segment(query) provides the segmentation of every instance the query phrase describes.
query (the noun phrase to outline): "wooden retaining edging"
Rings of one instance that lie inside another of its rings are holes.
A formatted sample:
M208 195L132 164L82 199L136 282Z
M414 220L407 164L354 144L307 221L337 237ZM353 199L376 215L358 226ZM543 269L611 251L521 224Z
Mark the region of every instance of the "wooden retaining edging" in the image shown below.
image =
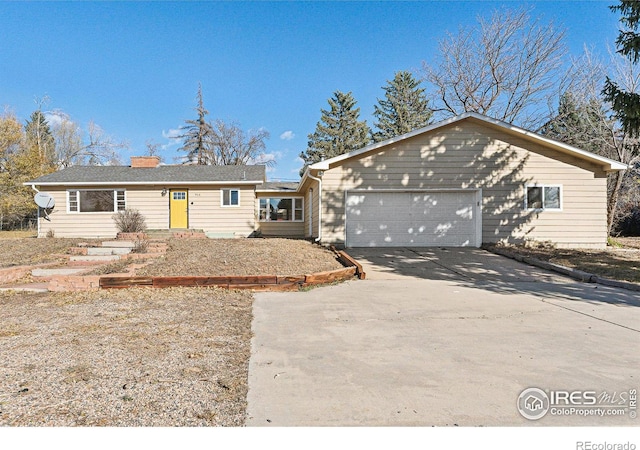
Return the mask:
M273 275L253 276L219 276L213 277L207 276L145 277L141 276L125 277L100 277L99 286L104 289L115 288L126 288L138 286L161 288L182 286L183 287L209 287L214 286L231 289L249 289L259 291L280 291L297 290L302 287L317 285L346 280L353 278L356 274L357 269L355 266L336 270L300 276L277 276Z
M360 280L364 280L366 278L366 274L363 269L362 265L345 252L343 251L339 251L334 248L332 248L337 255L339 261L346 267L356 267L356 275Z
M362 267L358 262L345 252L336 250L335 247L331 247L337 258L346 268L298 276L281 276L271 275L249 276L174 276L170 277L162 276L155 277L135 276L102 276L99 280L99 287L105 289L126 288L140 286L159 288L174 287L210 287L215 286L230 289L250 289L256 291L294 291L304 287L319 285L346 280L356 277L360 279L365 279L366 275Z

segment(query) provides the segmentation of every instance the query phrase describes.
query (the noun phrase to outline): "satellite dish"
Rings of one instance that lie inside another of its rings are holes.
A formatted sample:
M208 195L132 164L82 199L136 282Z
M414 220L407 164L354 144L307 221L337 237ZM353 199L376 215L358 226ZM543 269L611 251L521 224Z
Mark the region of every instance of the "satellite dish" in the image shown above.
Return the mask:
M38 192L34 197L35 202L40 208L47 209L52 209L55 205L55 201L53 197L49 194L42 192Z

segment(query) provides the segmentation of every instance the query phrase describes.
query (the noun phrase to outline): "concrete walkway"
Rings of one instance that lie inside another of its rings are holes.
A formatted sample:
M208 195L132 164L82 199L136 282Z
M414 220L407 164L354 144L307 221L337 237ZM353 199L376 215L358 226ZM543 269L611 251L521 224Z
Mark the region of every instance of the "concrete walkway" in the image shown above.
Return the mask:
M640 387L640 296L635 292L576 282L481 250L473 249L428 249L356 250L348 252L365 265L368 279L297 293L258 293L254 305L252 353L249 370L248 426L440 425L548 425L640 425L640 421L624 417L546 416L537 422L524 419L515 408L519 393L530 386L548 390L573 389L619 392Z

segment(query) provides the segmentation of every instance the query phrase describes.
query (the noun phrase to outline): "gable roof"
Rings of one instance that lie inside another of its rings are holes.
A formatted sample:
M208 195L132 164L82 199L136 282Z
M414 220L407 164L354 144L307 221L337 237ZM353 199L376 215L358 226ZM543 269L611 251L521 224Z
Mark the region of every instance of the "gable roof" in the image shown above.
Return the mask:
M50 186L59 185L69 186L88 185L104 186L113 185L146 185L153 184L176 185L186 184L197 185L226 184L239 184L256 185L264 183L266 178L265 165L239 165L217 166L191 165L168 165L151 168L133 168L129 166L74 166L34 179L23 184L28 185Z
M455 123L467 120L479 122L488 127L500 130L507 133L561 152L603 167L604 171L616 171L628 169L627 165L569 145L499 120L495 119L473 112L468 112L390 139L369 145L360 149L309 165L309 169L322 170L328 170L331 165L337 165L351 158L364 157L370 152L380 149L386 146L406 140L416 136L436 130Z

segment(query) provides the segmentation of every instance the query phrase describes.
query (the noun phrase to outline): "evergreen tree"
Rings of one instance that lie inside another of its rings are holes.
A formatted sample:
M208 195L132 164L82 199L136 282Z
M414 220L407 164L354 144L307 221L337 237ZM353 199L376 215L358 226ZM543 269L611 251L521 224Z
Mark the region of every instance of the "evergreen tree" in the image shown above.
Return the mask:
M204 106L201 86L199 83L197 97L198 105L195 109L198 115L198 119L185 121L187 125L181 128L185 132L178 137L183 138L183 145L179 150L186 151L188 160L192 162L196 161L200 165L215 164L215 160L213 147L214 131L212 125L204 119L209 113Z
M25 133L27 150L33 159L33 164L40 167L44 173L55 167L56 163L56 153L54 136L44 115L40 109L32 113L30 119L26 121L25 128Z
M378 121L375 125L378 130L371 136L376 143L426 126L430 120L433 112L429 109L424 87L420 89L420 82L414 78L410 72L406 71L396 72L394 79L387 82L387 86L383 87L385 94L385 100L378 99L378 105L375 105L373 114Z
M626 132L635 137L640 137L640 94L621 89L618 84L607 77L603 91L604 98L612 104L612 108ZM611 6L612 10L621 12L623 16L620 20L626 29L620 31L616 43L619 53L626 57L634 64L640 59L640 36L638 29L640 22L640 3L636 0L621 0L619 5Z
M541 128L541 134L573 146L605 156L611 157L610 152L611 140L614 136L611 131L615 128L612 120L608 118L603 103L596 98L579 100L572 92L565 92L560 99L557 114Z
M300 172L302 176L308 165L346 153L366 146L370 142L368 137L370 130L365 121L359 121L360 108L355 108L356 102L351 92L345 93L336 90L329 100L330 110L321 109L321 120L317 123L315 132L308 135L308 148L299 154L305 164Z

